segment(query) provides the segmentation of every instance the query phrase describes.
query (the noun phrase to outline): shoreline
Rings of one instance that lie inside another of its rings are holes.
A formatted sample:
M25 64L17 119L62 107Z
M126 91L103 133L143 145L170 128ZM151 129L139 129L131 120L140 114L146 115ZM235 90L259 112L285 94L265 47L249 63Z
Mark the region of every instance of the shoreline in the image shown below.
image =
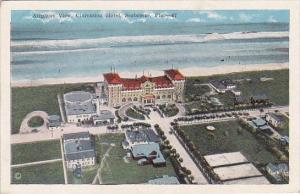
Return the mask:
M180 72L187 77L202 76L209 76L214 75L234 73L254 71L277 70L290 68L288 63L273 63L271 64L263 64L241 65L224 65L213 67L191 67L179 69ZM11 81L11 87L33 87L47 85L69 84L84 83L99 82L103 81L103 75L99 73L99 76L85 77L78 77L56 78L52 78L33 80L23 80ZM144 73L140 72L129 72L124 71L122 72L118 72L121 77L125 77L132 78L136 77L136 74L139 77ZM163 70L159 71L155 70L150 72L152 76L158 76L163 74ZM144 74L148 76L148 72Z

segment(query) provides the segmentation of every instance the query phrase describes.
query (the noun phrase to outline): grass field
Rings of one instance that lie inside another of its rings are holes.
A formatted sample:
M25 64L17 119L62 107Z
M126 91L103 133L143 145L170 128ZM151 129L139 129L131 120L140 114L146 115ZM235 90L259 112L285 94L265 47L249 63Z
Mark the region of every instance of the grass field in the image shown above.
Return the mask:
M72 170L68 170L67 172L68 176L68 183L71 184L90 184L92 183L95 176L99 167L99 165L94 165L96 166L92 166L84 168L82 172L82 177L79 178L75 177Z
M252 134L245 129L241 129L243 130L239 134L238 129L242 127L239 125L238 121L234 120L235 121L229 121L207 124L184 126L180 127L193 142L197 149L201 151L203 155L217 154L220 153L232 152L241 151L249 161L257 163L265 164L269 162L274 162L278 159L268 151L265 148ZM215 131L211 132L206 129L206 125L213 125L216 129Z
M267 95L274 104L279 105L289 105L289 72L288 68L283 70L263 71L259 71L235 73L219 75L210 76L192 77L188 77L185 88L185 101L191 101L191 96L201 95L205 93L209 89L196 89L194 85L196 82L196 85L207 83L211 80L216 79L222 79L229 78L233 80L245 79L245 78L253 80L249 82L245 81L237 84L237 89L240 90L245 97L250 97L250 96L263 93ZM273 80L262 82L258 80L263 77L273 78ZM224 99L225 96L220 96L220 100L226 104L231 101Z
M14 164L19 164L31 162L55 159L61 158L61 153L60 144L59 140L54 140L52 141L44 141L32 143L22 144L13 144L11 147L11 163Z
M201 85L201 80L196 78L189 79L189 77L186 81L185 86L186 84L185 91L185 97L186 101L191 101L199 99L200 97L206 93L211 91L210 87L206 85Z
M126 114L127 116L132 118L135 119L141 120L145 120L145 116L142 114L136 111L131 108L129 108L128 110L127 108Z
M44 119L38 116L34 116L36 117L32 117L28 122L28 126L31 127L39 127L43 125L44 123Z
M169 104L167 105L161 105L159 106L160 110L164 113L165 116L170 117L175 116L179 111L178 107L174 104Z
M87 86L89 84L67 84L63 85L54 85L34 87L14 88L11 89L11 93L12 99L11 98L12 112L11 116L12 118L12 126L11 133L18 133L19 131L20 125L25 116L29 113L33 111L37 111L38 110L47 112L49 114L55 114L59 115L60 114L58 102L57 98L57 94L61 94L72 91L77 90L92 90L92 88Z
M125 138L124 134L106 134L100 136L97 141L96 146L101 159L106 151L109 147L111 143L116 144L111 149L103 169L102 170L102 176L103 184L133 184L144 183L151 179L158 177L162 177L163 175L176 176L172 165L169 159L167 159L167 163L166 167L160 167L156 168L151 165L139 166L135 160L129 159L127 164L123 158L126 154L126 151L121 147L121 143Z
M45 164L36 165L24 167L14 168L12 168L11 173L11 183L14 184L64 184L64 179L62 162L60 161L61 162L56 162Z

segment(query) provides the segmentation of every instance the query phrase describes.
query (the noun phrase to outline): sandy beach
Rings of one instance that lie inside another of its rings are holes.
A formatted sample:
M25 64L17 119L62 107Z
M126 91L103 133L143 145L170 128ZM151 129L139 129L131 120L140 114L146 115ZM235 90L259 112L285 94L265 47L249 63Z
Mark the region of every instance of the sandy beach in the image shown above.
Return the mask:
M186 76L206 76L220 74L225 74L238 72L257 71L271 70L288 69L290 64L286 63L279 63L275 64L264 64L242 65L228 65L213 67L206 67L186 68L178 69ZM99 76L89 77L76 77L58 78L54 78L34 80L15 80L17 81L12 80L11 85L13 87L27 87L47 85L63 84L82 83L99 82L103 81L103 77L102 73L107 73L105 72L99 72ZM141 72L128 72L118 72L121 77L125 77L132 78L136 76L140 76L144 73ZM143 74L147 75L156 76L162 75L164 72L155 70L153 71L148 71Z

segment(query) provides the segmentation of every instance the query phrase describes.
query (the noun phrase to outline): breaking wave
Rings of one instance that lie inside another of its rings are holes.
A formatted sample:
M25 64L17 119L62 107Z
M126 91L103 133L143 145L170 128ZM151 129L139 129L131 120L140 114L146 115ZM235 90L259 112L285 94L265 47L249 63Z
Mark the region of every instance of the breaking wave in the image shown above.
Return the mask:
M284 31L282 32L237 32L225 34L220 34L216 33L206 34L179 35L157 35L135 36L125 36L111 37L91 39L83 39L61 40L22 40L12 41L11 46L13 52L29 52L44 51L49 52L58 51L90 49L99 48L133 46L156 45L178 44L201 43L214 41L227 40L244 40L249 39L272 38L289 38L289 32Z

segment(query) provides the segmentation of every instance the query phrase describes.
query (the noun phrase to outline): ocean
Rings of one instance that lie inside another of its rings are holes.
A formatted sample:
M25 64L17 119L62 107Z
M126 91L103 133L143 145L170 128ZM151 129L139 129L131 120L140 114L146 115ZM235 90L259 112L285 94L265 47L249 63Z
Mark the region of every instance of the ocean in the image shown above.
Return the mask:
M210 24L181 22L163 23L134 23L130 24L120 23L116 24L107 22L100 25L92 23L60 23L48 25L39 23L25 24L12 24L11 35L11 71L13 80L35 80L51 78L80 77L96 76L111 71L112 65L118 73L124 71L137 72L159 70L171 68L213 67L221 65L242 65L284 63L289 62L289 25L285 23L259 23L237 24Z

